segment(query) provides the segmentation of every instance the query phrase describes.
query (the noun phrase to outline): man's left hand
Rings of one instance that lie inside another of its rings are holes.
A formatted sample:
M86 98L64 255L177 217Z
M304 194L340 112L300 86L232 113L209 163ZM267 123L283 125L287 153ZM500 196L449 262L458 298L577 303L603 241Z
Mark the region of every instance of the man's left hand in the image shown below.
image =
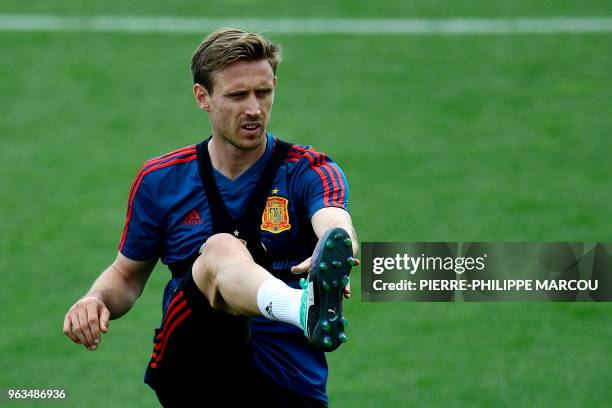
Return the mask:
M310 270L311 262L311 256L299 264L291 268L291 272L295 274L300 274L308 272ZM350 281L344 289L344 297L348 299L351 293L350 288ZM360 263L359 259L355 258L355 266L358 266Z

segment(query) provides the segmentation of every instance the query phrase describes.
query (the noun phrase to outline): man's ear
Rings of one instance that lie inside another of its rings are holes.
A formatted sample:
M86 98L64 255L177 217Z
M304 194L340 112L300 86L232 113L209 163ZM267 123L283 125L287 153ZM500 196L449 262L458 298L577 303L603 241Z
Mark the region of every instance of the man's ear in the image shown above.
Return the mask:
M210 112L210 96L208 92L205 87L200 84L196 83L193 88L194 95L196 102L197 106L203 111Z

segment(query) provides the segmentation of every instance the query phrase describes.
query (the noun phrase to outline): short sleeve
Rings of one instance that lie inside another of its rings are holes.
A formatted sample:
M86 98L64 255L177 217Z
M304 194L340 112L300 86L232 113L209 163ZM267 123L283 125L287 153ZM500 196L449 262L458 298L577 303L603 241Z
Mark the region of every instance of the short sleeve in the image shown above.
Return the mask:
M119 251L128 258L135 260L149 260L160 256L161 236L160 230L159 211L156 211L154 201L152 197L150 181L146 176L146 172L142 168L136 176L132 185L129 196L126 218L123 232L119 246Z
M301 195L305 201L305 205L308 211L309 219L313 216L315 212L323 208L330 207L334 207L341 208L348 211L348 203L349 189L346 177L339 165L323 153L318 153L311 150L303 156L307 159L306 164L300 174L300 184L303 188Z

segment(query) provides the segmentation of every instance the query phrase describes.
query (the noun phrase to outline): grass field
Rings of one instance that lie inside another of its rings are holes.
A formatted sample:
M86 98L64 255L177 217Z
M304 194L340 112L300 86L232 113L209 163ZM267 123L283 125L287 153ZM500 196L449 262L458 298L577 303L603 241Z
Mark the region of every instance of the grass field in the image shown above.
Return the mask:
M274 35L285 50L270 130L281 138L315 146L339 161L350 180L352 216L361 241L610 241L611 236L612 34L573 34L549 35L410 36ZM206 116L194 107L188 64L201 35L0 32L0 270L2 274L0 326L0 388L65 388L71 397L58 407L154 407L156 398L141 381L151 348L152 329L159 323L161 293L170 273L159 265L133 311L113 323L98 352L88 352L75 346L60 333L64 313L114 257L123 224L128 190L135 173L145 159L199 141L210 133ZM611 304L504 304L360 303L359 269L352 278L355 296L345 305L350 322L349 343L330 356L329 396L332 407L474 406L543 407L610 406L612 311ZM612 2L454 2L449 9L445 2L315 2L307 11L266 0L258 7L247 1L206 2L206 11L195 1L163 3L109 1L97 6L69 0L53 2L4 0L0 12L6 14L380 17L499 16L612 16Z

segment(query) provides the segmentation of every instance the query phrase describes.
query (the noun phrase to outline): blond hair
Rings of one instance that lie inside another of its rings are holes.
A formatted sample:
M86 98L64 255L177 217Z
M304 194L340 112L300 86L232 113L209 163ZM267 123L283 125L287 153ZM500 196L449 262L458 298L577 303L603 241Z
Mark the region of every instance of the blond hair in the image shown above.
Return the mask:
M281 60L281 50L279 45L268 40L258 34L234 28L221 28L208 35L201 43L192 57L191 68L194 84L199 84L205 87L210 94L213 90L212 74L221 70L226 66L234 62L243 60L250 61L267 60L272 68L274 75Z

